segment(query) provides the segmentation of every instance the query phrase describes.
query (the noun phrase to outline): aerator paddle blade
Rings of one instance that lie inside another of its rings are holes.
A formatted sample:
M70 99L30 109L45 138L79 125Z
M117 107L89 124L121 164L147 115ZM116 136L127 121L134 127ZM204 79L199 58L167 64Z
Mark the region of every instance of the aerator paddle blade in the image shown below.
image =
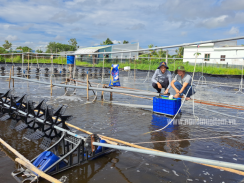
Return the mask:
M50 138L44 137L40 146L39 147L44 150L45 150L50 147L50 145L52 141Z
M20 122L22 123L15 127L16 132L17 131L19 131L23 130L28 127L28 125L22 122Z
M45 134L39 130L36 130L36 132L32 133L29 137L30 140L37 140L43 137Z
M54 116L60 116L64 114L66 110L67 106L62 105L62 106L57 109L54 114Z
M17 120L12 119L9 127L11 130L15 129L16 125L18 122Z
M34 133L34 131L35 130L31 129L28 128L25 133L23 137L29 140L30 140L30 135Z
M1 117L0 120L1 121L5 121L9 119L10 118L9 114L3 114L5 115Z

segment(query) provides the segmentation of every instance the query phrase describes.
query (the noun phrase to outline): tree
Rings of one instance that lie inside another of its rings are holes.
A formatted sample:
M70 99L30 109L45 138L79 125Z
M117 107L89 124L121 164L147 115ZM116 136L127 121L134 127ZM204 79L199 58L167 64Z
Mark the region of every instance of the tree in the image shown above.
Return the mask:
M8 49L12 47L12 43L11 43L7 40L5 40L5 44L3 44L4 49Z
M21 49L23 53L24 52L30 52L32 49L27 46L21 47L23 46L20 46L15 49Z
M114 43L108 38L104 41L103 42L103 43L99 45L109 45Z
M153 48L154 46L155 45L152 44L148 45L148 48Z
M184 48L185 47L178 47L180 48L175 50L176 54L176 55L173 56L180 58L183 58Z
M6 53L6 50L2 47L0 47L0 54Z
M36 50L37 53L42 53L44 52L40 49Z
M161 58L165 58L166 56L166 51L163 51L161 48L159 51L155 52L155 56Z
M123 44L128 44L130 42L125 40L124 39Z
M76 49L76 47L71 45L59 43L53 42L49 42L48 46L47 47L46 53L56 53L57 50L57 52L66 51L75 51Z
M77 46L77 43L76 38L72 38L68 41L69 43L69 44L76 48L80 48Z

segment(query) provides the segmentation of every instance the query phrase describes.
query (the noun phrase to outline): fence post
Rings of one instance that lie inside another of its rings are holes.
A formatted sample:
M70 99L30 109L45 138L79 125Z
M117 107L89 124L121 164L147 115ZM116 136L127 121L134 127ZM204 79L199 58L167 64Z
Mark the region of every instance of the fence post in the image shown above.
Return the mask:
M27 75L28 80L29 78L29 49L28 51L28 64Z
M134 81L135 83L136 73L136 56L134 59Z
M88 75L88 71L87 73L87 100L89 100L89 86Z
M9 79L9 89L10 89L11 77L11 70L10 68Z
M52 83L52 79L50 79L50 85L51 95L52 97L52 85L53 87Z
M14 78L14 67L13 65L12 68L12 72L13 74L12 74ZM12 79L13 85L13 89L14 87L14 79Z

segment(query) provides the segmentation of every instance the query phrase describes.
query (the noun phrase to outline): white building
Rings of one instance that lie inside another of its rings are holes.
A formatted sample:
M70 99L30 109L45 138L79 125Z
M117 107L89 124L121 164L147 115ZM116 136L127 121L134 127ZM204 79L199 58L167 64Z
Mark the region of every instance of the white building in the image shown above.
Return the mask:
M237 41L228 41L224 42L219 42L215 43L201 44L198 49L198 53L200 53L199 57L198 55L197 63L215 64L230 65L244 65L244 59L243 61L244 53L244 46L239 46L237 45ZM184 49L183 62L195 63L195 54L197 51L197 45L193 45L189 46L185 46ZM235 58L233 59L227 59L229 58Z

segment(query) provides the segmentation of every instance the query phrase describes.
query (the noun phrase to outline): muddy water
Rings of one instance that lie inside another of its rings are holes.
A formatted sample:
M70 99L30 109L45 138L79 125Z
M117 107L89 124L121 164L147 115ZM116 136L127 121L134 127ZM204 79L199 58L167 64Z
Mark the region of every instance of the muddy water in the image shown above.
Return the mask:
M231 138L205 139L199 140L194 138L203 138L244 134L244 120L226 116L198 108L198 106L219 112L234 116L243 117L243 111L232 109L195 104L195 116L201 119L209 119L214 123L218 121L213 118L221 119L232 120L234 125L216 125L212 124L206 125L170 125L165 129L161 131L143 135L143 133L159 129L166 125L171 118L154 114L148 109L138 109L114 105L109 103L109 93L105 93L105 101L100 101L100 96L101 92L98 92L98 100L94 103L86 104L86 90L77 90L74 96L74 89L69 89L66 96L63 88L54 87L52 98L50 95L50 87L41 84L29 83L15 80L15 95L21 95L25 93L29 94L29 98L37 102L41 99L47 99L49 104L56 108L62 104L69 105L66 114L72 114L75 118L69 122L88 131L112 137L133 143L139 143L143 146L171 153L198 157L243 164L244 162L244 145L243 136ZM54 176L58 179L66 175L66 182L243 182L243 176L217 169L189 162L123 151L116 151L104 156L96 159L88 163L71 169ZM243 94L239 93L235 94L238 89L227 87L223 87L199 85L195 97L200 100L213 101L243 106L244 99ZM1 122L0 136L8 143L27 158L31 159L42 152L36 143L30 142L22 138L25 131L19 132L8 128L10 121ZM15 182L10 173L18 166L11 160L16 157L1 145L0 150L0 182ZM136 79L134 82L134 73L129 74L125 72L120 73L122 86L153 91L150 80L145 81L147 73L138 71L136 74ZM113 102L148 105L152 105L152 101L113 93ZM186 102L182 109L182 114L176 117L181 120L193 119L193 109L192 102ZM207 81L227 83L230 84L238 84L240 79L229 79L211 77L207 77ZM4 79L0 78L1 92L5 92L8 88L8 82ZM60 83L66 79L57 76L52 79L54 83ZM158 141L177 140L175 139L196 139L178 142L156 142ZM101 82L101 77L90 79L91 82ZM104 78L103 83L108 84L109 78ZM90 102L93 98L94 93L90 92ZM47 81L50 79L41 77L40 80ZM79 80L85 80L79 74ZM201 76L196 76L197 81ZM33 75L31 79L35 79L35 75Z

